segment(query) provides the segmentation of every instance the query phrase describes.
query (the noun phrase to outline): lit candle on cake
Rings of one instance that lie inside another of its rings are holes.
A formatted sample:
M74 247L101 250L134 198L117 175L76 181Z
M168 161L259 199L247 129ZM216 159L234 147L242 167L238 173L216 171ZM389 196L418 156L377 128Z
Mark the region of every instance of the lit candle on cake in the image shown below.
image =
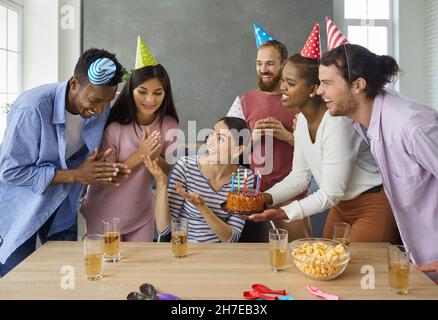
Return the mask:
M231 187L232 190L230 191L234 192L235 184L235 175L233 172L232 176Z
M246 193L247 179L247 169L245 169L244 178L244 186L243 190L245 194Z
M257 193L260 193L261 189L262 181L262 177L259 173L258 179L259 177L259 182L257 190Z
M258 170L257 171L257 181L255 189L258 193L260 181L260 174Z
M238 186L238 193L240 193L240 170L239 168L237 172Z

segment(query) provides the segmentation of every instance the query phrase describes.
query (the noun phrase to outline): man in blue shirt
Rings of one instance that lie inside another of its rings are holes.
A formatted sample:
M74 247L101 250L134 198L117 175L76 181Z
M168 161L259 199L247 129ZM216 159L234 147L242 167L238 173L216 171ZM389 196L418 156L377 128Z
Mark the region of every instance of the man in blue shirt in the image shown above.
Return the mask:
M8 116L8 123L3 142L0 148L0 278L7 273L35 250L37 234L42 242L58 240L77 241L77 221L76 210L85 185L97 183L106 184L117 184L120 178L130 173L127 167L121 164L108 162L106 159L112 151L108 150L101 154L97 152L109 112L109 104L115 97L118 85L122 80L123 73L122 67L114 55L104 50L90 49L81 55L75 69L74 76L67 82L42 86L23 93L15 102Z

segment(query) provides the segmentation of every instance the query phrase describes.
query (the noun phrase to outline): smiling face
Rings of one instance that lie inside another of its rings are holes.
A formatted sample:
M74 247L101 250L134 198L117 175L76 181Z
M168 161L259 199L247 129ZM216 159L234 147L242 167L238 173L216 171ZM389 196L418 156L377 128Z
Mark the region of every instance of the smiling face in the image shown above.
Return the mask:
M342 75L338 68L334 65L326 66L320 64L319 72L319 76L321 83L317 92L325 101L331 115L334 116L351 116L354 112L354 103L352 94L347 82L342 76Z
M158 111L162 104L165 96L165 92L162 84L157 78L153 78L144 82L134 89L133 92L134 101L137 109L137 117L141 123L141 119L148 119L152 116Z
M207 148L205 152L205 157L207 161L212 164L231 164L243 151L243 146L239 147L232 134L230 130L224 121L219 121L214 127L214 131L207 140Z
M312 94L312 88L309 84L308 81L301 77L300 73L298 69L294 63L288 62L285 66L282 73L281 86L280 88L282 93L282 105L287 108L300 108L306 104L310 98L310 94Z
M88 82L81 84L79 82L74 76L70 81L68 96L68 110L75 114L78 114L85 119L92 117L93 115L102 113L107 105L114 99L117 90L117 86L100 86L94 85Z
M279 50L272 46L267 46L259 48L257 55L256 69L258 76L258 82L259 86L262 91L271 92L275 91L279 86L279 82L281 78L281 74L283 66Z

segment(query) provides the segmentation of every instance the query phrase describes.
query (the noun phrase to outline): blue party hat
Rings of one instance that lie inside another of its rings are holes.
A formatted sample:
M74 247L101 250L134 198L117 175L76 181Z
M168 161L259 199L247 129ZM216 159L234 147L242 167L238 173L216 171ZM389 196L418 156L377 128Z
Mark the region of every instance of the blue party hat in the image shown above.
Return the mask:
M113 61L107 58L99 58L90 65L88 72L88 78L90 82L95 85L104 85L110 83L114 76L115 76L117 67Z
M275 40L271 35L270 35L263 29L257 24L254 21L253 26L256 40L257 48L258 50L262 44L263 45L265 42Z

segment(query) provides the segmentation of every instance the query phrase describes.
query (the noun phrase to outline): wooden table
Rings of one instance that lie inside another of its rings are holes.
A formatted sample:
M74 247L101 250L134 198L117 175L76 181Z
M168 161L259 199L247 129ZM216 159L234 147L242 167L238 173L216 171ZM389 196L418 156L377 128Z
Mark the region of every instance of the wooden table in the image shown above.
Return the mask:
M168 292L186 299L241 299L243 291L250 290L253 283L260 283L275 289L284 289L296 299L317 299L307 293L305 287L310 284L337 295L344 299L438 299L438 286L423 274L412 267L410 277L410 294L403 296L392 294L388 287L386 243L355 243L351 245L351 260L345 272L339 278L329 281L316 281L306 278L293 265L281 273L275 273L270 270L268 244L189 244L189 256L182 259L172 258L170 244L142 243L122 243L121 249L123 260L115 264L105 263L105 278L98 281L89 281L84 278L83 245L78 242L51 242L42 247L0 281L0 299L125 299L130 292L137 291L141 283L151 283L161 292ZM375 289L361 289L361 278L366 275L361 273L361 268L365 265L373 266L375 271ZM63 266L73 266L66 268L75 271L74 291L60 288L63 275L61 271Z

